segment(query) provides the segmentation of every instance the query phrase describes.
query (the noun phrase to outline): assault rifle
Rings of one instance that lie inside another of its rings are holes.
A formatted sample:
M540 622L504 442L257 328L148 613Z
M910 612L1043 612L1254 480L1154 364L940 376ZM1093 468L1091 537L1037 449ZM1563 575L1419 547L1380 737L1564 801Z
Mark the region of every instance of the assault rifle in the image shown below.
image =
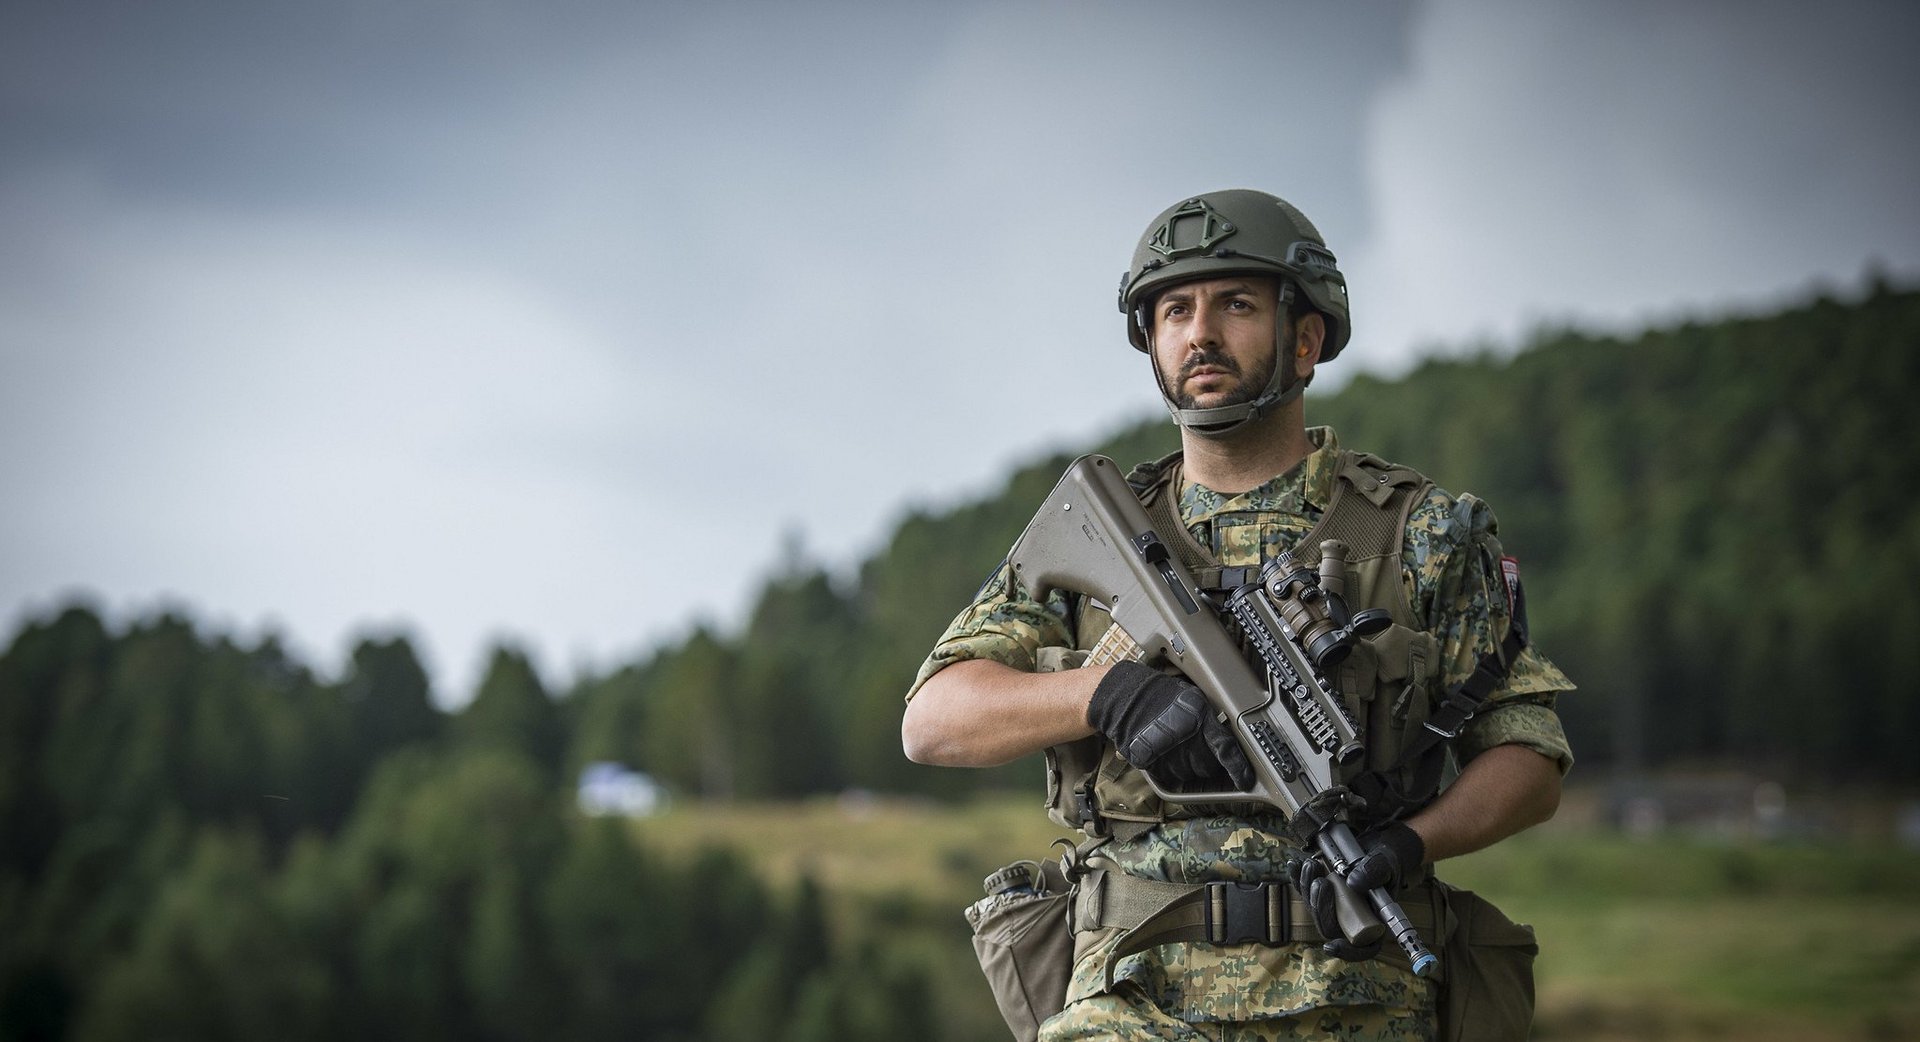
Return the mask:
M1255 773L1249 791L1170 792L1145 774L1160 799L1181 804L1263 803L1286 813L1294 839L1331 871L1341 929L1356 945L1369 945L1390 931L1420 976L1429 973L1436 961L1399 904L1385 888L1374 888L1361 900L1343 880L1350 866L1364 854L1347 820L1348 792L1334 781L1334 765L1352 763L1364 753L1351 720L1320 674L1349 650L1355 637L1386 625L1385 613L1365 612L1349 617L1337 597L1286 555L1264 567L1262 582L1242 585L1218 604L1203 591L1169 548L1111 459L1091 454L1073 462L1009 554L1014 573L1037 599L1059 588L1100 601L1146 663L1170 662L1201 690L1238 739ZM1330 587L1342 561L1326 569Z

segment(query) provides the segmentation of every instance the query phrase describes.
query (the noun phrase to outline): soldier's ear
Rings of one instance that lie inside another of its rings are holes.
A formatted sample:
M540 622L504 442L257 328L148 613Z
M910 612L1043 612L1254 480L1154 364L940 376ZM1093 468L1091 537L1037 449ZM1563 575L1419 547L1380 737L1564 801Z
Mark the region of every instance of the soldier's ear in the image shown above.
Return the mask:
M1324 342L1326 331L1325 319L1317 312L1309 312L1297 322L1294 331L1294 361L1296 375L1303 378L1311 374L1320 357Z

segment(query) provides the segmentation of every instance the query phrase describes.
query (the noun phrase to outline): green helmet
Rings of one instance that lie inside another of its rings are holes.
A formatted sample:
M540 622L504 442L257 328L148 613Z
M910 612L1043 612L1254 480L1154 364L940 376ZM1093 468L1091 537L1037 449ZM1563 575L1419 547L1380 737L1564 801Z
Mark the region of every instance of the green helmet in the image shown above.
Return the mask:
M1162 290L1179 283L1239 274L1272 277L1280 281L1283 305L1297 295L1322 315L1326 328L1320 358L1324 363L1336 357L1350 338L1350 322L1345 281L1321 234L1296 207L1277 197L1260 191L1237 189L1212 192L1188 199L1158 214L1141 238L1119 288L1119 309L1127 315L1129 340L1140 351L1150 354L1151 302ZM1203 434L1221 435L1298 396L1302 383L1282 393L1286 356L1277 342L1274 374L1267 388L1251 402L1216 409L1188 410L1179 408L1162 387L1170 412L1182 426Z

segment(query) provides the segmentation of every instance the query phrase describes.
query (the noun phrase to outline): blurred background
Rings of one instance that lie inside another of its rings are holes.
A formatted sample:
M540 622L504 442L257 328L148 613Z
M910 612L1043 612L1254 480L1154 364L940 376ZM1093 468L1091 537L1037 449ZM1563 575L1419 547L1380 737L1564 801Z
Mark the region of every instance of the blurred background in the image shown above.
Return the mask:
M765 1039L1001 1036L958 914L988 870L1047 850L1037 762L978 772L917 768L898 753L899 697L931 643L1003 553L1069 458L1095 449L1132 463L1175 445L1142 359L1126 346L1113 287L1149 217L1197 191L1257 186L1298 203L1326 235L1353 289L1354 345L1316 379L1308 419L1491 502L1526 569L1538 643L1582 685L1561 707L1580 760L1555 823L1446 869L1542 931L1540 1038L1920 1038L1920 649L1920 423L1920 134L1911 118L1920 17L1902 3L1608 3L617 3L15 3L0 22L0 1039L339 1037Z

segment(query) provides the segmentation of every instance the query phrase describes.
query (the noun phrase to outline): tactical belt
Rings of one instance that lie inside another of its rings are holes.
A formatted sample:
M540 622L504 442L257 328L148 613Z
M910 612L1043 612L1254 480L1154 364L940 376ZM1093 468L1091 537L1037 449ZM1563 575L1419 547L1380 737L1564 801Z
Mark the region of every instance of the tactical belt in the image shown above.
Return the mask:
M1212 945L1318 943L1326 941L1303 898L1286 882L1180 884L1142 878L1110 868L1092 868L1082 878L1074 901L1073 920L1075 932L1114 928L1124 931L1103 965L1102 986L1111 987L1113 969L1121 958L1164 944L1200 942ZM1438 944L1429 885L1411 888L1403 905L1411 922L1427 938ZM1387 944L1378 958L1392 963L1400 953Z

